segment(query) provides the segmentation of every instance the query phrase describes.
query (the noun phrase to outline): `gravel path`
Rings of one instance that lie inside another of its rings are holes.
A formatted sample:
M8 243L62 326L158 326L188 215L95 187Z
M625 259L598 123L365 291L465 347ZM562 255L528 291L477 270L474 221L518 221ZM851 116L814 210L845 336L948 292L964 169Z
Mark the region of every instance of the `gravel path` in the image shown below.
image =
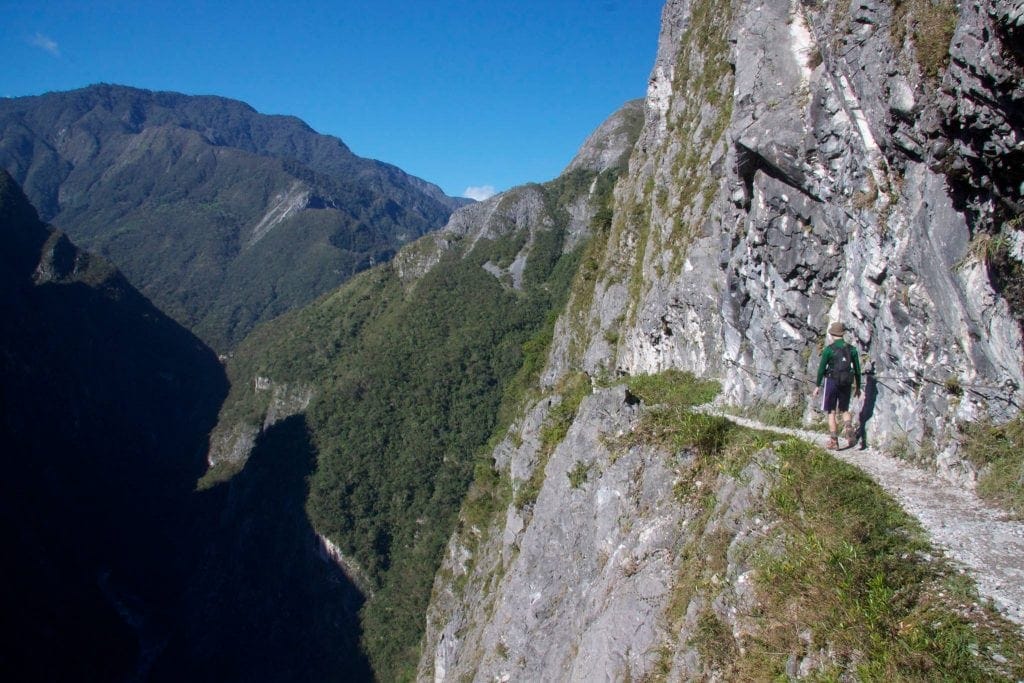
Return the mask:
M833 452L835 457L859 468L869 475L909 513L919 520L934 544L945 552L947 556L964 567L977 583L980 595L991 598L1005 616L1020 625L1024 625L1024 522L1012 520L1007 513L991 507L982 501L970 490L959 487L926 471L874 449L861 450L857 447ZM795 436L824 447L827 435L798 429L782 428L727 414L709 407L704 411L725 417L743 426Z

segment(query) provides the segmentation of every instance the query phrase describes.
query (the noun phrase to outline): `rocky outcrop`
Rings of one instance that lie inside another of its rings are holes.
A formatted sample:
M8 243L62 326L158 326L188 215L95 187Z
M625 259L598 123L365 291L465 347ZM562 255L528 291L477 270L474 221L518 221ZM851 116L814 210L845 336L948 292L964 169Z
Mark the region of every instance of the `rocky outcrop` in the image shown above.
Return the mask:
M260 434L265 433L274 425L296 415L302 414L316 395L315 389L309 383L295 382L276 382L266 376L256 376L253 380L253 391L262 409L256 420L222 420L211 434L207 461L210 466L225 465L233 469L240 467L245 463L253 449Z
M635 143L643 123L644 109L644 100L637 99L627 102L615 113L607 119L588 137L563 173L567 173L580 169L600 172L609 168L627 165Z
M521 490L537 467L543 467L545 484L534 504L521 508L512 504L493 529L474 529L480 544L471 550L453 539L446 563L455 574L435 596L428 629L430 659L421 662L421 680L548 680L555 671L565 680L636 680L656 669L666 635L665 607L675 596L681 549L695 534L735 538L736 554L752 554L748 547L766 522L752 513L765 493L767 480L760 464L752 465L724 487L709 523L700 504L682 502L673 491L695 468L696 459L691 453L672 454L651 446L624 447L615 441L636 426L640 408L622 387L599 391L583 401L573 426L546 462L537 456L541 446L534 438L551 402L542 402L497 449L499 468L511 471L513 490ZM718 595L724 611L743 603L745 564L737 561L718 581L729 588ZM702 610L704 597L694 599L694 620ZM678 666L695 676L700 673L681 659Z

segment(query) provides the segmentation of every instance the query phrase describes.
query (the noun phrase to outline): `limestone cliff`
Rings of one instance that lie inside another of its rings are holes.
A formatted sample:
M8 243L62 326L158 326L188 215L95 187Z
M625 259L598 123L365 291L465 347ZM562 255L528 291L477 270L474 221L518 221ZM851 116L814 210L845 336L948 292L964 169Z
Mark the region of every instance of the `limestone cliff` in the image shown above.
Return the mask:
M614 227L587 311L560 321L563 342L546 377L550 383L576 365L589 372L651 372L675 366L722 379L726 402L749 405L759 401L805 409L827 323L841 320L877 380L878 396L869 427L884 443L937 444L935 459L948 475L967 474L951 439L959 422L989 416L1003 420L1017 412L1024 398L1021 333L1024 317L1021 213L1024 119L1021 61L1013 37L1020 35L1020 3L948 4L864 2L850 4L700 0L666 4L660 46L648 91L645 126L627 180L618 186Z
M826 326L836 319L845 324L871 378L873 411L863 413L872 443L902 446L944 476L970 482L976 473L958 453L956 435L967 421L1014 418L1024 400L1022 210L1021 3L833 2L669 0L644 109L644 127L617 187L610 230L595 233L555 332L539 400L526 407L493 454L494 470L474 483L434 588L418 675L421 680L734 680L810 676L927 677L925 670L961 671L934 653L914 651L919 625L947 623L930 611L941 604L959 616L981 614L975 598L950 598L949 574L884 495L831 459L790 442L755 435L731 436L731 426L637 397L631 378L681 369L720 382L720 404L782 406L812 422L809 397ZM1017 677L1021 662L990 642L970 650L982 677ZM880 638L883 653L844 641L844 629L872 631L882 621L867 604L904 609ZM853 578L809 568L846 566L855 557L877 567ZM854 607L817 608L849 588ZM866 508L879 512L885 523L858 517ZM897 662L905 645L920 660ZM1001 628L986 616L976 632Z

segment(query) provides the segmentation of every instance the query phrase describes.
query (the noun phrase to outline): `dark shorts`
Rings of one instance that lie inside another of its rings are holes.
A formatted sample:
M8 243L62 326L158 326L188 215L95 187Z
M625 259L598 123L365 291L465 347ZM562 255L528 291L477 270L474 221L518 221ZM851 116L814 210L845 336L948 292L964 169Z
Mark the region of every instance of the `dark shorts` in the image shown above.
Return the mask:
M829 413L834 411L845 412L849 410L850 401L853 388L852 385L841 386L835 381L826 377L824 380L824 386L822 404L821 408L823 412Z

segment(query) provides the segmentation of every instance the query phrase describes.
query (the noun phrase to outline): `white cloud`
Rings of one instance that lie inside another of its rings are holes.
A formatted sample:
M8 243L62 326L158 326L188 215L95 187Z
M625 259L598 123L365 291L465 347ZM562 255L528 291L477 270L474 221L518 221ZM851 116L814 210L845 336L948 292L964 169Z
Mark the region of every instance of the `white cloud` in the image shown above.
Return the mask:
M59 44L51 38L41 33L37 32L34 37L29 40L30 44L43 50L57 57L61 55Z
M498 193L492 185L484 185L482 186L473 186L467 187L463 193L464 197L480 201L486 200Z

